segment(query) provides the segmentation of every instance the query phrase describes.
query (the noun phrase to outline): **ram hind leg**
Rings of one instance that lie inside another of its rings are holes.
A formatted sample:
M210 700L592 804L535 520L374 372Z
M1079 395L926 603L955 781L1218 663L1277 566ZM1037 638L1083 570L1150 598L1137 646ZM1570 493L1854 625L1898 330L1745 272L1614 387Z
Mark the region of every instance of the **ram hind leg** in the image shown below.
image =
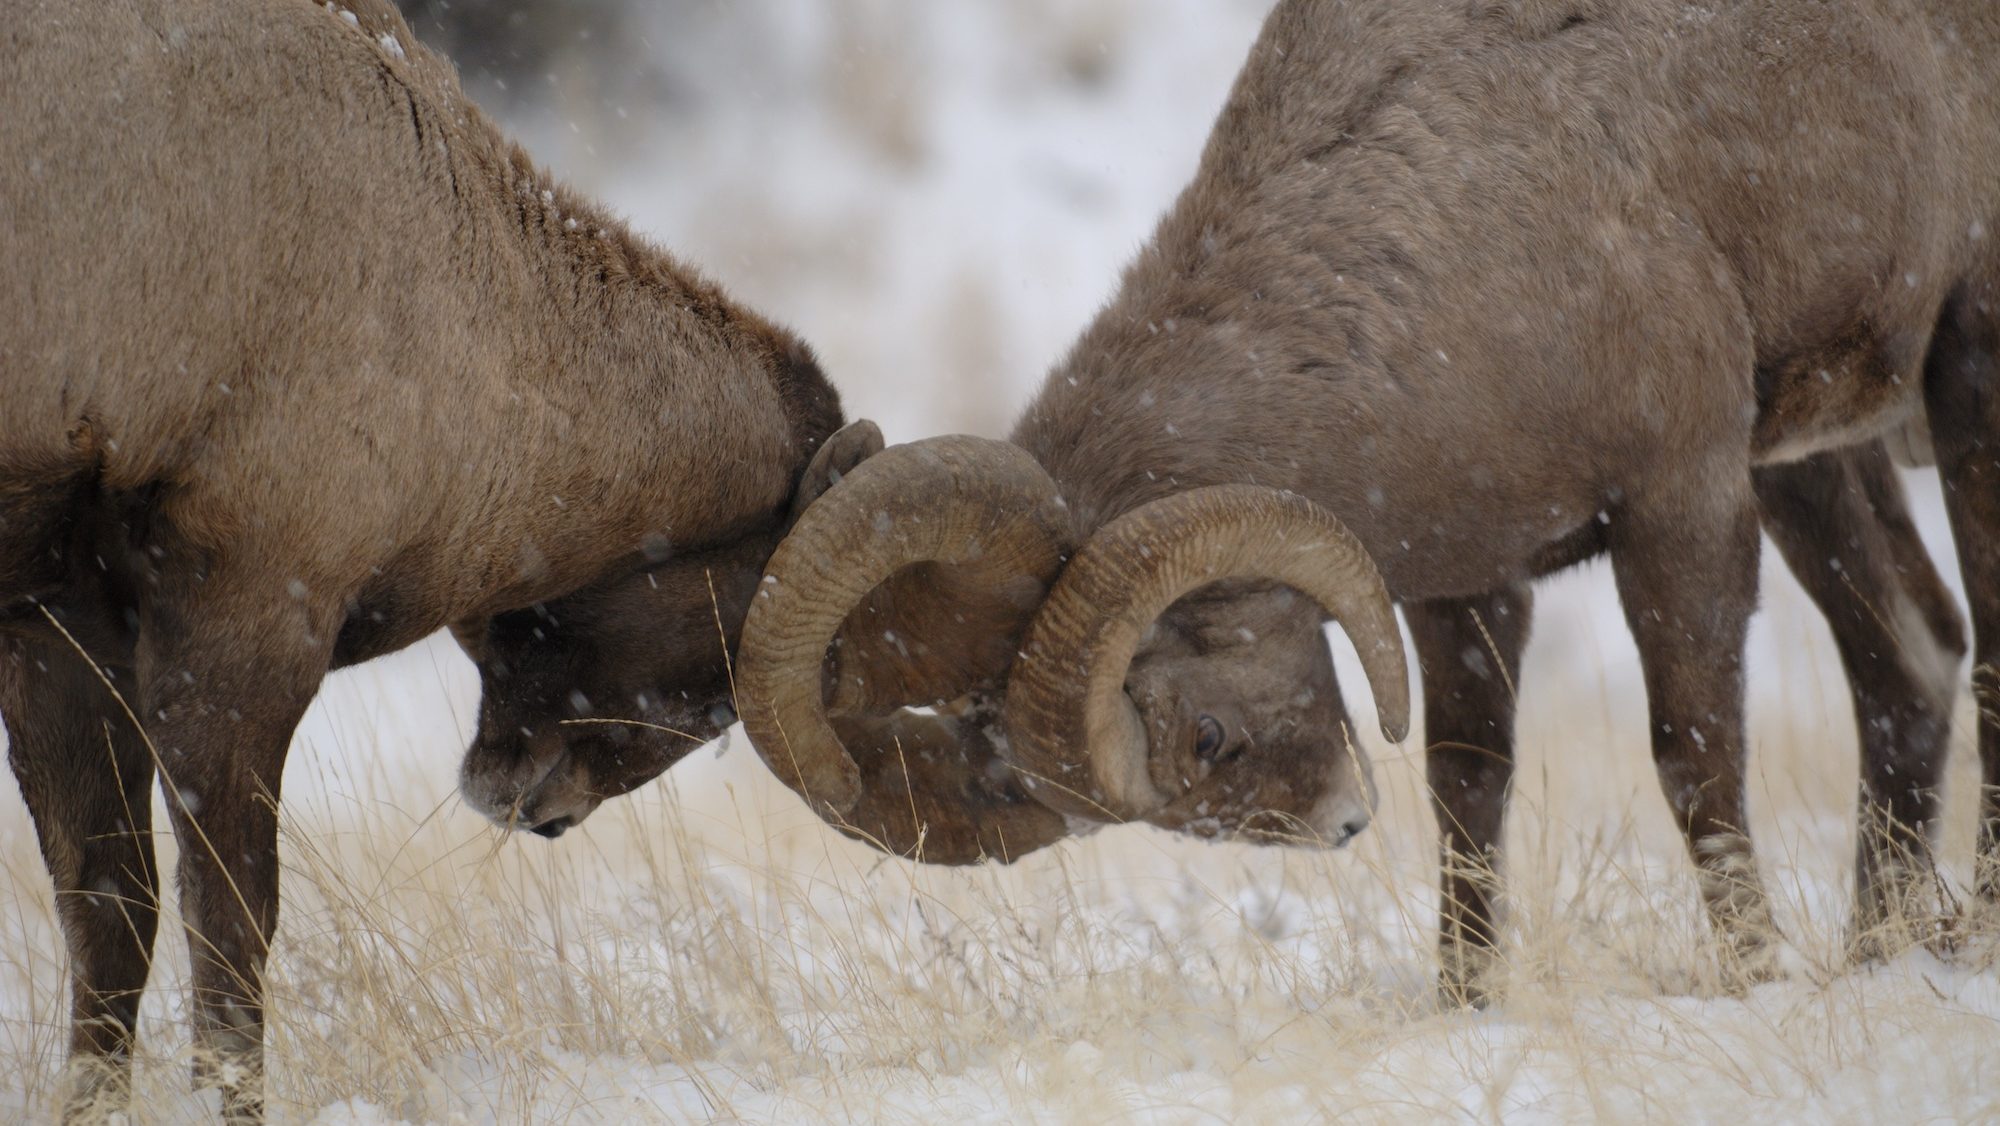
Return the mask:
M1963 284L1949 301L1933 339L1925 370L1926 406L1941 480L1973 624L1974 640L1973 680L1978 719L1977 737L1982 783L1976 884L1983 901L2000 901L2000 263L1995 269L1984 282Z
M256 1123L263 1119L264 972L279 910L278 804L288 743L327 669L341 614L338 601L294 597L281 586L282 577L231 568L226 561L209 569L199 584L178 584L172 608L151 607L141 623L138 662L147 714L180 853L180 902L191 953L198 1084L220 1087L230 1123Z
M1533 597L1524 585L1481 597L1410 604L1404 607L1422 671L1428 782L1440 837L1440 998L1447 1006L1483 1005L1488 999L1497 952L1497 914L1503 821L1513 776L1516 693L1520 663L1530 629Z
M29 598L42 595L61 582L68 570L63 557L63 527L88 485L82 471L57 469L24 471L0 458L0 612Z
M139 732L90 665L63 643L0 638L0 711L8 731L11 763L31 813L55 889L59 919L69 952L71 997L70 1072L66 1119L101 1120L125 1110L139 1002L147 979L157 922L158 882L151 828L154 763Z
M1871 445L1759 470L1755 478L1765 529L1830 625L1849 683L1859 731L1862 765L1857 834L1856 900L1851 948L1858 957L1875 958L1892 952L1912 921L1935 914L1917 901L1935 886L1932 846L1960 663L1966 650L1964 622L1924 548L1907 511L1900 481L1883 447Z

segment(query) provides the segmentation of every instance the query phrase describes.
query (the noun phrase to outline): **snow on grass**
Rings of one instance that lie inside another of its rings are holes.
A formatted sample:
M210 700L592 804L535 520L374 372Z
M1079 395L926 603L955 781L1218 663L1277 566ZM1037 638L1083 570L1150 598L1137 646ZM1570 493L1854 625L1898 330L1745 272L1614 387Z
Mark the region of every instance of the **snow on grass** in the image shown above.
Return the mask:
M1853 767L1841 710L1758 708L1758 835L1798 970L1738 997L1720 988L1687 867L1644 758L1644 724L1616 692L1599 724L1564 652L1544 638L1525 662L1525 759L1512 821L1508 991L1485 1013L1440 1010L1434 1000L1432 832L1416 758L1381 747L1384 805L1379 823L1337 854L1205 844L1138 827L1112 828L1002 868L934 869L876 855L823 829L744 747L699 752L658 785L610 805L561 841L503 837L450 795L476 682L443 640L332 680L294 750L284 824L286 906L274 963L270 1034L274 1116L284 1122L936 1121L1169 1122L1351 1118L1361 1121L1794 1120L1973 1120L2000 1112L1987 1072L2000 1032L2000 933L1985 920L1945 959L1918 949L1872 970L1841 965ZM61 945L26 815L8 792L0 819L0 1118L38 1121L52 1113L64 1036ZM150 1122L208 1122L213 1102L186 1092L186 944L169 929L145 1009L139 1082ZM1781 590L1759 654L1761 667L1784 666L1771 637L1814 622ZM1952 824L1968 824L1967 747L1956 748ZM1947 836L1947 871L1964 878L1967 833ZM1592 602L1594 578L1559 583L1572 602ZM1819 675L1805 689L1838 692L1838 681Z
M271 974L272 1117L286 1123L810 1121L956 1122L1479 1121L1967 1121L2000 1116L1991 1063L2000 1038L2000 936L1987 916L1946 960L1919 950L1872 970L1842 965L1857 769L1846 690L1825 631L1777 563L1766 560L1766 609L1752 633L1754 832L1794 955L1792 976L1737 997L1720 989L1685 857L1650 771L1636 661L1603 569L1584 569L1544 588L1522 684L1521 764L1508 836L1507 992L1488 1012L1440 1011L1433 999L1434 844L1419 747L1374 746L1384 803L1375 826L1334 855L1204 844L1140 828L1112 828L999 868L932 870L876 855L823 829L743 746L693 755L659 784L612 803L559 841L501 837L452 793L478 690L471 666L443 639L330 679L293 749L283 823L285 906ZM1003 434L1036 382L1115 284L1117 272L1185 179L1264 7L1263 0L885 0L837 7L807 0L750 0L713 9L665 5L681 22L624 43L671 62L683 81L657 103L610 104L553 79L529 138L543 158L636 216L665 243L813 341L853 415L882 418L893 441L948 429ZM64 954L31 824L10 782L0 785L0 1122L53 1116L65 1033ZM168 924L142 1016L141 1120L214 1122L214 1100L187 1092L187 944ZM1964 882L1972 817L1970 705L1963 702L1947 796L1946 873ZM1949 568L1933 484L1918 505L1937 557ZM1370 711L1350 651L1335 642L1356 713Z

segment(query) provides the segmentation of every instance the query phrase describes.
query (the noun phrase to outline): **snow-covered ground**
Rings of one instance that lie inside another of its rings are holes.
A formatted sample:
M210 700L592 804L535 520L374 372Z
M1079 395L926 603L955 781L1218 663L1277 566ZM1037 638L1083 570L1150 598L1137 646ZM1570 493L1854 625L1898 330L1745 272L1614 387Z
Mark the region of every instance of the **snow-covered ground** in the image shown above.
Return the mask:
M2000 1119L2000 949L1991 920L1945 961L1919 951L1873 971L1840 968L1856 764L1845 689L1825 630L1776 563L1767 562L1767 606L1753 634L1755 831L1795 949L1790 977L1739 997L1718 990L1680 844L1650 775L1635 658L1601 567L1549 583L1522 679L1523 757L1510 832L1510 989L1485 1013L1440 1012L1432 1001L1433 827L1423 798L1420 741L1375 749L1385 800L1376 826L1335 855L1203 844L1136 827L1107 830L998 869L915 869L830 834L739 744L691 759L559 841L501 837L455 799L452 780L477 697L472 667L441 639L330 680L298 738L286 783L286 901L271 981L272 1112L280 1122L975 1121L1875 1121ZM879 418L894 440L950 429L1002 434L1034 384L1114 285L1117 271L1187 175L1265 0L740 0L726 5L669 4L638 20L615 53L557 54L541 92L514 91L531 148L815 343L854 415ZM31 826L10 781L0 782L0 1121L48 1119L64 1040L63 954ZM185 1091L186 944L168 931L144 1012L140 1121L208 1122L212 1105ZM1968 865L1973 781L1966 703L1950 775L1947 871L1961 881ZM638 55L674 78L671 97L640 96L600 68ZM1948 562L1933 484L1913 477L1934 549Z

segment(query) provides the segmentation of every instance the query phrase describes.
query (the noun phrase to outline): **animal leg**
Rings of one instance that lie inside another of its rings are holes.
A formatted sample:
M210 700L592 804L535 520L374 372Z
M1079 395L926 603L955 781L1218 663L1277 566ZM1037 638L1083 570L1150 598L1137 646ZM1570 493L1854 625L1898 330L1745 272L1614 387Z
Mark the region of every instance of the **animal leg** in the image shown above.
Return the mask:
M58 548L64 513L71 511L86 484L82 467L50 465L39 472L0 472L0 603L10 603L45 592L60 583L65 569Z
M1712 923L1735 957L1727 968L1733 976L1761 976L1773 925L1751 846L1747 823L1743 656L1748 622L1755 606L1759 534L1748 472L1735 479L1721 473L1695 473L1678 482L1668 477L1627 504L1611 528L1613 565L1623 609L1637 643L1648 699L1653 754L1661 784L1697 867L1703 898Z
M139 652L150 732L161 757L162 783L181 852L178 877L192 963L197 1084L221 1087L227 1119L236 1124L263 1120L263 972L278 913L277 809L287 746L329 663L334 617L293 608L273 615L233 600L158 621L199 621L205 628L175 633L150 621L142 625Z
M1489 974L1497 956L1496 905L1504 814L1513 776L1516 689L1532 614L1532 594L1524 585L1480 597L1406 604L1406 616L1418 655L1424 691L1427 775L1440 835L1440 996L1445 1005L1483 1005L1487 999Z
M71 998L70 1075L65 1118L70 1121L101 1120L125 1110L137 1016L157 926L158 882L151 830L153 762L141 736L89 665L66 645L13 638L0 640L0 708L9 736L9 758L33 818L55 890L58 913L69 953Z
M1967 647L1962 619L1922 545L1905 505L1900 480L1879 443L1758 470L1755 479L1765 529L1831 626L1852 694L1861 745L1862 779L1859 801L1856 902L1851 948L1860 957L1880 957L1892 951L1888 923L1909 917L1913 897L1933 885L1931 844L1960 662Z
M1950 299L1934 336L1924 372L1927 411L1974 630L1974 689L1978 710L1978 746L1982 770L1977 884L1980 897L1989 902L2000 901L2000 698L1995 695L2000 686L2000 272L1991 280L1966 285Z

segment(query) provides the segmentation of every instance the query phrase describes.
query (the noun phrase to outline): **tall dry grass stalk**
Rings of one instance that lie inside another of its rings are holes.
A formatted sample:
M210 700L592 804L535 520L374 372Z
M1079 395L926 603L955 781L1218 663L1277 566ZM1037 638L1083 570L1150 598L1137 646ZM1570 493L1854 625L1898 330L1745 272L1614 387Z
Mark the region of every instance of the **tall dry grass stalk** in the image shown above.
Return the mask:
M1825 631L1774 566L1753 661L1754 834L1790 947L1787 978L1738 998L1723 994L1681 844L1651 775L1635 661L1601 572L1545 589L1522 691L1521 759L1507 841L1504 1000L1480 1015L1435 1006L1435 847L1419 749L1372 746L1385 796L1378 823L1341 854L1198 844L1140 828L1108 829L1000 869L922 870L828 832L742 748L697 754L658 785L612 803L559 842L501 837L452 796L477 683L444 641L332 679L294 749L281 828L285 905L271 967L269 1100L278 1122L979 1121L1679 1121L2000 1117L1991 1064L2000 1010L1994 921L1971 919L1949 961L1917 950L1876 971L1844 967L1857 769L1848 702ZM705 14L627 37L668 88L653 102L597 88L557 66L531 132L535 150L616 202L692 260L814 340L854 414L881 417L895 441L946 429L1001 433L1182 183L1266 4L1261 0L744 1L636 9ZM66 1016L64 949L28 814L0 781L0 1121L46 1121L55 1109ZM209 1123L214 1106L187 1092L187 955L169 893L135 1077L139 1121ZM1940 850L1954 890L1967 882L1974 791L1963 702Z
M1918 950L1875 972L1844 966L1852 764L1842 709L1759 710L1757 833L1791 944L1788 978L1738 999L1723 991L1686 863L1644 761L1643 732L1610 680L1548 708L1531 669L1509 854L1504 1000L1485 1015L1440 1010L1433 999L1434 854L1418 755L1375 746L1386 796L1379 824L1341 854L1202 844L1135 827L1109 829L1003 868L929 869L882 857L826 831L741 748L696 754L663 784L612 804L561 843L503 837L458 806L447 785L456 748L435 737L422 764L394 759L411 741L362 717L371 702L389 724L408 685L348 676L297 749L283 824L286 905L270 981L271 1106L278 1121L581 1122L814 1119L931 1121L940 1113L1094 1121L1333 1115L1372 1119L1668 1118L1757 1107L1811 1111L1869 1095L1856 1076L1893 1065L1956 1113L1995 1105L1952 1046L1993 1041L2000 1005L1993 924L1972 919L1948 962ZM55 1107L65 1012L60 939L27 820L10 794L0 842L0 1113L44 1119ZM144 1121L207 1122L212 1106L187 1092L186 951L177 928L164 925L136 1080ZM1957 756L1943 856L1950 879L1967 878L1971 788ZM465 670L451 669L429 709L462 708ZM436 650L402 658L404 676L444 657Z

